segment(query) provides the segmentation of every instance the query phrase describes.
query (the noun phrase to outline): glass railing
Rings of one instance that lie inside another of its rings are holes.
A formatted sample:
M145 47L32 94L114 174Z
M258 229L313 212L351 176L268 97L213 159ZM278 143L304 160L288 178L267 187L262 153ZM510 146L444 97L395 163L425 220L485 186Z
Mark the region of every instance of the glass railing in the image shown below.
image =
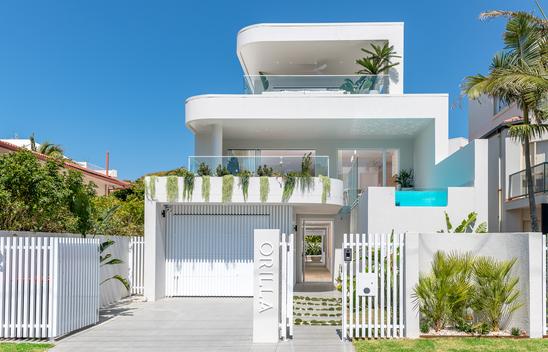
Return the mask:
M514 198L526 196L528 192L525 169L509 176L509 198ZM533 188L535 193L547 192L548 178L547 180L548 175L547 171L548 167L548 162L543 162L532 167L532 172Z
M345 205L353 207L357 201L360 194L360 191L358 183L358 167L357 158L354 158L350 169L347 174L343 176L344 191Z
M340 94L389 94L389 75L246 75L244 78L244 90L246 94L259 94L277 92L305 92L311 94L318 92L328 92Z
M188 159L188 169L197 174L199 169L205 166L211 171L211 175L216 175L217 168L225 168L231 174L235 175L244 170L251 171L254 176L259 176L262 170L264 175L271 173L275 176L286 174L289 172L302 172L303 157L297 156L190 156ZM329 175L329 156L310 156L310 176L317 176L321 175L325 176ZM264 172L266 166L267 171Z

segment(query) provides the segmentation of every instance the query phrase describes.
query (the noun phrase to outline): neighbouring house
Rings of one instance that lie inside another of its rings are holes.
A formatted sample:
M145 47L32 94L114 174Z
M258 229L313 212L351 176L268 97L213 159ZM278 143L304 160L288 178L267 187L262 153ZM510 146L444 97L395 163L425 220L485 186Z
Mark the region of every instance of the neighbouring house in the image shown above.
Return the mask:
M470 100L468 110L469 132L470 138L482 138L488 140L489 146L489 160L488 164L489 180L489 231L496 232L530 231L531 227L525 172L525 157L523 144L508 136L509 126L522 121L522 112L515 103L508 106L500 99L484 96L477 100ZM541 137L532 139L530 143L531 161L539 227L543 233L548 233L548 199L547 195L548 185L548 134L544 133Z
M189 157L188 168L193 172L212 171L212 176L191 178L146 177L145 224L146 256L145 295L150 301L169 296L253 296L253 229L272 228L295 234L295 278L298 283L319 282L335 283L341 273L343 233L383 233L413 231L434 232L445 228L445 211L456 223L475 210L479 222L487 221L487 140L449 140L448 135L448 94L407 94L404 89L404 23L339 23L334 24L259 24L243 28L237 35L236 53L243 71L244 92L234 94L212 94L189 97L186 102L186 126L195 134L195 156ZM391 61L398 64L382 74L357 74L361 67L355 61L367 55L362 49L385 45L393 46L396 56ZM413 169L415 182L400 190L393 176ZM235 175L245 169L252 173L248 183L236 176L216 177L218 165L220 172ZM305 168L311 179L295 179Z
M63 167L66 169L72 169L82 172L85 182L92 182L96 186L95 190L97 195L107 195L114 190L129 187L131 183L117 179L117 170L105 170L105 168L96 167L86 162L79 162L73 161L65 157L63 163ZM31 143L29 139L0 139L0 154L13 152L24 149L31 150ZM41 153L33 152L39 160L45 161L49 158ZM37 146L39 149L39 145L37 142Z

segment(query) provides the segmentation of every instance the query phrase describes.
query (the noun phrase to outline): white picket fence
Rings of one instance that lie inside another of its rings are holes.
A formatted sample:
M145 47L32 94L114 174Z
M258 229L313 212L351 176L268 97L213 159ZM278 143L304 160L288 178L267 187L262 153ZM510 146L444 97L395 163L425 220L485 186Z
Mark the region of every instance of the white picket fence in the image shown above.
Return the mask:
M130 238L129 249L129 274L128 276L131 288L129 292L133 295L143 295L144 291L144 266L145 242L143 236L133 236Z
M280 244L280 252L281 264L280 268L281 292L281 307L280 334L281 338L285 340L293 336L293 293L294 271L294 249L293 234L282 234Z
M404 249L405 234L344 234L343 250L348 249L351 253L351 261L344 261L342 280L343 303L342 308L342 339L367 338L399 338L404 336L404 266ZM361 293L355 292L358 278L361 274L372 274L375 289L366 296L362 296Z
M0 237L0 338L55 338L97 322L99 317L99 239L36 237Z

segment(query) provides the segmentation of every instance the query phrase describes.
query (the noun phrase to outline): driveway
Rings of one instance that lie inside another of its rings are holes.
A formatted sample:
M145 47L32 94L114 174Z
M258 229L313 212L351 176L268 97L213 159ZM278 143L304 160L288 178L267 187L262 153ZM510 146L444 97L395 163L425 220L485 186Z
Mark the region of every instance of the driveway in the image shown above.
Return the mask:
M171 298L155 302L131 301L123 301L112 308L102 311L100 323L58 341L52 351L159 351L163 352L176 351L259 351L271 352L280 351L352 351L351 344L341 342L334 327L309 327L299 326L295 327L295 336L293 340L272 344L262 345L252 344L252 298Z

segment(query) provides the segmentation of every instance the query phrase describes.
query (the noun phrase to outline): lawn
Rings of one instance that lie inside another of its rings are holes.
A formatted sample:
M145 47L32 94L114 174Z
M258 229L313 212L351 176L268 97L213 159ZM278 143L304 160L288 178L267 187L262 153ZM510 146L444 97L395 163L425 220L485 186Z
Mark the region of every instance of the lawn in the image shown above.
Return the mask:
M372 352L376 351L389 352L405 352L409 351L426 352L466 352L470 351L477 352L492 352L537 351L548 351L548 339L505 339L483 338L437 338L435 339L397 340L359 340L355 341L355 347L358 352Z
M0 343L0 352L39 352L46 351L54 346L53 344L41 343Z

